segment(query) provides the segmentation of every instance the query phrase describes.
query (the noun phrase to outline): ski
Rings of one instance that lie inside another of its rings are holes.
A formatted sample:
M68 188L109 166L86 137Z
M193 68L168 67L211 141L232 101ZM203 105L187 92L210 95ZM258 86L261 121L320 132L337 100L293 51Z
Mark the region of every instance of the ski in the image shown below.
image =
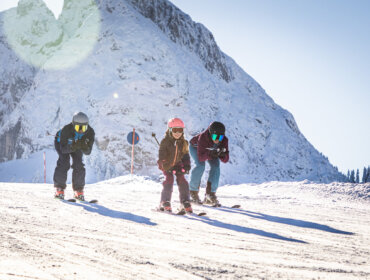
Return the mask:
M197 212L189 213L187 212L182 209L177 211L178 212L172 212L160 210L159 208L154 208L156 209L151 209L153 210L151 211L158 212L171 215L177 215L182 216L187 215L200 216L204 216L208 214L206 212L202 212L196 213Z
M236 209L241 208L241 205L237 204L236 204L232 206L226 206L219 203L217 204L212 205L210 204L203 204L199 206L211 207L216 208L221 207L228 208L232 208Z
M54 199L62 200L60 201L74 202L72 203L83 202L93 204L99 203L98 202L98 200L97 199L93 199L89 201L83 201L74 199L76 198L66 199L62 199L57 197Z
M152 211L166 214L171 215L184 215L187 213L177 212L171 212L162 210L157 207L158 208L152 209Z
M88 200L90 201L84 200L73 199L71 200L75 200L75 202L87 203L94 204L98 203L98 200L96 199Z
M177 213L177 215L187 215L200 216L204 216L208 214L205 212L194 212L194 211L190 213L191 212L187 212L183 209L179 209Z

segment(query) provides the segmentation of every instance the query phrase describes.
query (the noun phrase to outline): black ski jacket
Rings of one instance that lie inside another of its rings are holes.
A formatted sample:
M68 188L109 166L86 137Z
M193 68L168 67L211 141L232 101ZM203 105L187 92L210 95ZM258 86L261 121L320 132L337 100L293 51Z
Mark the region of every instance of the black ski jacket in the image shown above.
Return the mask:
M89 155L91 153L94 142L95 133L92 127L89 124L87 131L81 134L76 132L72 123L70 123L59 130L55 138L55 142L59 142L62 154L73 153L75 150L72 149L72 145L77 143L81 144L81 150L85 155Z

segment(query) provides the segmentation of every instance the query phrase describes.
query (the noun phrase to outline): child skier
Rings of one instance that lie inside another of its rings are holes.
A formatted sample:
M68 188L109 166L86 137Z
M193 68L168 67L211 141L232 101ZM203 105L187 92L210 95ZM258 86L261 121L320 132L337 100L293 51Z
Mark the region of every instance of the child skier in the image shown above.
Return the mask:
M165 178L161 195L160 210L163 211L172 212L171 203L171 198L173 189L174 175L175 175L179 190L180 202L182 205L182 209L189 213L193 212L190 202L189 189L189 185L183 174L188 174L191 167L190 164L190 160L188 142L184 137L184 130L185 126L182 120L178 118L173 118L168 121L168 128L163 139L160 144L159 153L158 166L165 176Z
M220 160L225 163L227 163L229 159L228 139L225 135L225 126L220 122L211 122L209 127L204 131L191 139L189 150L196 166L191 172L190 189L191 201L198 204L202 204L202 203L199 197L199 188L201 181L201 179L205 169L205 162L209 162L210 168L209 176L208 178L204 203L216 206L221 206L217 198L216 193L219 184L220 170Z
M54 174L54 186L56 189L55 198L64 199L64 191L66 187L67 175L68 171L71 167L70 162L71 157L73 162L72 166L73 170L72 177L72 187L74 191L74 197L79 200L84 200L85 172L84 164L82 160L83 154L88 155L90 154L93 146L95 133L92 127L88 125L89 121L85 113L80 112L74 114L73 118L71 123L63 127L56 135L54 143L55 144L55 148L59 156Z

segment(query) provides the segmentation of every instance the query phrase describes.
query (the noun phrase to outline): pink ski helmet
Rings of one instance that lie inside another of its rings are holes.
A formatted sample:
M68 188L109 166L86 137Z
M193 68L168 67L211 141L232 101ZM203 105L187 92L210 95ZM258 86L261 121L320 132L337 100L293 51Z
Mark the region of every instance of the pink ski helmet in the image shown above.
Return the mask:
M173 118L168 121L168 128L173 128L177 127L178 128L185 128L185 126L182 120L178 118Z

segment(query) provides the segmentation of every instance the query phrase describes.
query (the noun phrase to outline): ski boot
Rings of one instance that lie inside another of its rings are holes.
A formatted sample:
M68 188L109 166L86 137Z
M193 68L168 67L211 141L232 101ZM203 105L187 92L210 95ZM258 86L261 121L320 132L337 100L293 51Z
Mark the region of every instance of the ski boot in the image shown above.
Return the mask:
M83 190L79 191L74 191L74 198L77 200L81 201L85 201L84 194Z
M182 203L183 210L187 213L193 213L192 206L191 208L191 203L188 201L186 201Z
M160 211L169 212L171 213L172 211L171 205L170 201L164 201L166 202L161 202L160 205L159 209Z
M190 191L191 202L197 204L201 204L199 205L203 204L200 198L199 197L199 191Z
M54 198L64 200L64 189L62 188L56 188L56 190Z
M206 194L204 201L204 204L208 204L214 207L218 207L221 206L221 205L218 200L215 192L211 192L210 194Z

